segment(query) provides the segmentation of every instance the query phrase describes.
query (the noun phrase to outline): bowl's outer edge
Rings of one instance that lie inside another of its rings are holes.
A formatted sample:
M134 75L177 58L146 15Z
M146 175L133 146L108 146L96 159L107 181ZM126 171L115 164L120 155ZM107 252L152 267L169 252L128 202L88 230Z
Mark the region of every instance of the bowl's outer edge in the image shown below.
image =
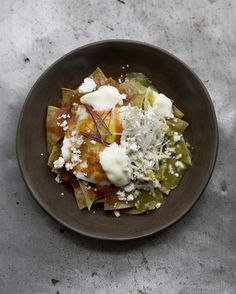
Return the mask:
M158 233L171 226L177 222L189 212L197 202L203 193L207 186L211 178L215 165L217 157L218 152L219 138L218 126L215 112L213 103L207 90L204 84L191 68L181 60L172 54L165 50L157 46L149 44L144 42L132 40L120 39L111 39L91 43L77 48L67 53L57 60L44 71L37 80L34 84L27 96L22 108L18 123L16 135L16 153L18 162L22 176L27 187L34 199L48 215L64 226L77 233L96 239L116 241L122 241L133 240L143 238ZM205 183L204 187L196 200L177 218L167 224L157 231L153 229L153 232L132 237L125 237L117 238L105 236L105 237L78 230L75 228L62 221L55 215L46 209L44 205L35 195L33 189L27 179L24 175L24 170L19 150L20 140L20 132L21 122L23 118L24 110L26 106L27 102L31 95L34 90L43 77L45 75L58 63L65 58L70 55L77 51L82 49L86 49L87 47L101 45L105 43L121 43L133 44L150 47L150 48L158 50L169 56L179 62L183 66L188 69L198 82L201 86L211 106L214 123L216 132L215 133L215 141L214 160L212 164L211 170Z

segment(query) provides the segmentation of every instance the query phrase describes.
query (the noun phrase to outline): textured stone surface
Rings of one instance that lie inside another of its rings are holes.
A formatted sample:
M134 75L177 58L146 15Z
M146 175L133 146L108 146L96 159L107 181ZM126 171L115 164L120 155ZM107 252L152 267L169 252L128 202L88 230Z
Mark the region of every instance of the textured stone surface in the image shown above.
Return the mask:
M236 200L235 196L236 186L236 142L235 138L236 128L236 54L236 2L232 0L195 0L145 1L141 0L79 1L49 0L37 1L1 0L0 29L0 95L1 99L0 132L0 185L1 189L0 204L0 294L40 293L59 294L92 293L100 294L107 293L158 293L177 294L219 293L232 294L236 293L236 230ZM220 136L219 156L213 176L203 196L189 214L177 224L159 235L143 240L120 244L91 240L66 230L45 214L32 199L21 178L15 157L15 137L18 119L25 97L38 76L53 62L67 52L79 46L90 42L110 38L121 38L142 40L163 47L176 55L192 67L205 84L213 100L218 117Z

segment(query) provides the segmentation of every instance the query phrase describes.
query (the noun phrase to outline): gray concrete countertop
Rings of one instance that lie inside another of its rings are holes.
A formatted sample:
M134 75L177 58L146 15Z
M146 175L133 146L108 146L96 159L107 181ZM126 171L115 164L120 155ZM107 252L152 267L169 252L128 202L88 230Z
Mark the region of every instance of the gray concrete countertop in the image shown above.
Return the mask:
M148 0L112 0L108 1L84 0L44 0L40 1L20 0L0 0L0 96L1 100L0 129L0 185L1 189L0 204L0 294L16 294L47 293L51 294L104 293L151 293L182 294L214 293L236 294L236 196L236 165L236 99L236 2L232 0L169 0L162 1ZM174 226L158 235L142 240L120 244L94 240L77 235L62 227L48 216L32 199L21 177L16 159L15 148L15 136L19 115L26 96L33 84L42 72L53 62L64 54L77 47L91 42L111 38L136 39L160 46L174 54L188 64L199 76L207 87L215 106L219 125L220 138L219 155L213 176L203 196L190 213Z

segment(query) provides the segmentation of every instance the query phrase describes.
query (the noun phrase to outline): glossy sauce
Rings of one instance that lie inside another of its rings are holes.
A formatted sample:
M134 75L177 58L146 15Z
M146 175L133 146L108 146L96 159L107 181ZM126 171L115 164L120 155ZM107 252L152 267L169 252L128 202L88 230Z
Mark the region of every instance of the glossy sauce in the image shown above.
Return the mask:
M102 167L100 163L99 153L103 151L105 147L102 143L96 141L96 144L91 143L91 140L83 136L84 143L80 148L80 158L82 162L77 164L71 171L75 176L78 172L83 174L92 181L102 181L107 180L107 176ZM66 137L70 137L72 131L76 129L79 137L80 132L88 132L92 133L95 132L95 128L94 123L92 117L88 114L84 105L76 103L72 105L71 110L71 117L68 121L68 129L65 135ZM122 132L122 128L119 117L119 107L115 107L112 112L104 111L97 111L96 113L101 117L106 117L104 121L114 135L110 135L104 134L105 130L102 126L99 127L99 131L102 135L103 139L110 143L116 142L119 143L120 139L120 135L116 135ZM80 112L83 116L81 121ZM79 107L82 111L78 111ZM87 116L83 113L87 113Z

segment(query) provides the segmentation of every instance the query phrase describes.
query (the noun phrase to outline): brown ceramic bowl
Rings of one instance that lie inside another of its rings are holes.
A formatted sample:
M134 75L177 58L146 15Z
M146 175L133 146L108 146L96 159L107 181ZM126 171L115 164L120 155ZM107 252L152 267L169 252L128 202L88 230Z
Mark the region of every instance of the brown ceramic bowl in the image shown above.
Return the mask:
M177 221L188 212L201 195L209 180L212 173L217 154L218 138L217 121L211 100L203 84L190 68L177 58L165 51L157 47L139 42L122 40L111 40L91 44L77 49L65 55L46 70L32 88L25 102L19 122L17 137L17 154L20 167L25 181L34 198L45 211L60 223L76 232L99 239L124 240L139 238L158 232L168 227ZM123 215L117 219L112 213L108 213L99 208L95 214L86 210L80 211L77 207L72 190L68 187L55 183L55 177L47 166L48 155L46 145L45 120L48 105L56 105L60 97L60 87L76 88L98 65L109 76L116 78L122 73L129 71L142 72L152 80L157 89L173 99L175 103L185 114L185 118L190 124L188 131L188 140L193 147L192 153L193 165L187 172L178 188L173 191L161 208L148 214L136 216ZM131 65L125 71L122 66L127 64ZM64 197L60 196L60 192L64 192Z

